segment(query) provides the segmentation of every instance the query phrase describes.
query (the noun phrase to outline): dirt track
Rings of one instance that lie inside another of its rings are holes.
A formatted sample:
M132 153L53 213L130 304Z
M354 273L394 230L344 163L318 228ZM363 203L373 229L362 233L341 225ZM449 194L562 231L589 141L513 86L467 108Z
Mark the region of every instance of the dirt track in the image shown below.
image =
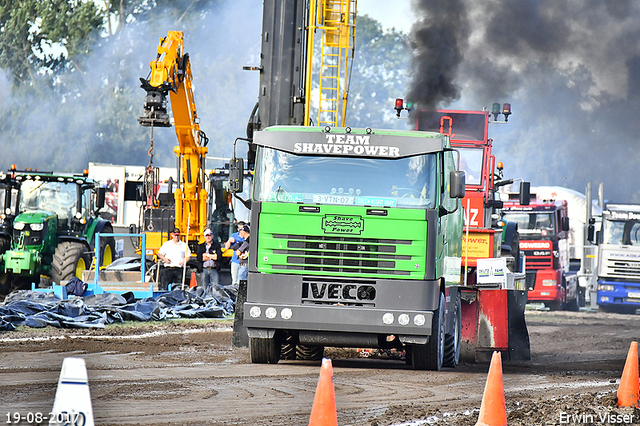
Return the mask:
M83 357L87 364L96 425L307 425L319 374L319 362L282 361L276 365L250 365L247 349L233 349L231 345L231 321L193 320L91 330L29 329L0 333L0 421L6 422L6 413L48 412L52 406L63 357ZM577 312L527 312L533 358L531 362L503 363L503 377L509 425L606 424L640 424L640 409L617 409L615 394L631 341L640 339L640 316L608 314L585 311ZM475 425L487 374L488 364L469 364L438 372L412 371L404 361L355 357L357 352L327 349L324 355L332 358L339 425L398 425L408 421L412 424Z

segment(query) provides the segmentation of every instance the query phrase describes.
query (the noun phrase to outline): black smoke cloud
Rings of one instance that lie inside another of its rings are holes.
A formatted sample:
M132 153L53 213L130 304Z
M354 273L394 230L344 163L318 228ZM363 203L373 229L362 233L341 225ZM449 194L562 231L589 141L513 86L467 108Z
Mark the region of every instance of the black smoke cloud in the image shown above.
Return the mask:
M492 125L489 130L497 160L505 162L505 173L510 177L521 177L537 185L555 185L568 187L583 192L587 183L604 183L605 198L611 201L640 203L640 118L640 3L628 0L609 2L571 0L563 2L548 0L490 0L481 2L458 0L456 7L447 2L421 0L415 2L420 18L411 30L410 38L415 52L411 72L412 84L407 97L419 105L472 110L479 110L496 102L510 102L514 111L507 125ZM448 31L443 25L454 27Z

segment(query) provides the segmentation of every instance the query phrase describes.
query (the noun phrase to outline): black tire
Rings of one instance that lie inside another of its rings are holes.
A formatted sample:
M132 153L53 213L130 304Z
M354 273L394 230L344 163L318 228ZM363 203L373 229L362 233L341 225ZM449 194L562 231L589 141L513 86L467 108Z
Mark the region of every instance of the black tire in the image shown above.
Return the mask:
M438 309L433 312L432 327L432 333L426 345L413 345L411 350L412 354L411 358L413 368L417 370L423 370L440 371L443 364L445 337L444 327L445 323L444 318L444 296L441 292L440 296Z
M102 237L100 243L100 267L104 267L109 265L116 259L115 242L115 237ZM113 233L113 226L106 224L101 232L108 233Z
M563 304L563 310L575 312L579 311L579 302L578 297L575 298L570 300Z
M561 310L561 309L563 305L561 302L557 301L546 301L548 302L544 302L545 306L551 311L556 311Z
M287 333L282 344L281 349L280 359L285 360L296 360L296 340L293 335Z
M251 362L263 364L267 363L274 364L278 363L280 356L281 344L276 335L272 338L250 338L250 342L249 342Z
M12 290L12 286L13 274L10 272L0 272L0 295L4 296L9 294Z
M454 324L453 325L453 332L445 335L444 353L443 360L443 367L455 367L459 364L460 351L461 329L461 297L459 292L455 292L457 293L453 317Z
M313 361L321 361L323 357L324 350L324 346L308 345L304 345L298 344L296 347L296 359L300 360Z
M59 285L64 281L67 281L74 277L82 279L82 271L88 269L89 265L89 257L87 254L88 248L84 244L77 242L64 241L58 244L54 253L51 268L51 277L52 281Z

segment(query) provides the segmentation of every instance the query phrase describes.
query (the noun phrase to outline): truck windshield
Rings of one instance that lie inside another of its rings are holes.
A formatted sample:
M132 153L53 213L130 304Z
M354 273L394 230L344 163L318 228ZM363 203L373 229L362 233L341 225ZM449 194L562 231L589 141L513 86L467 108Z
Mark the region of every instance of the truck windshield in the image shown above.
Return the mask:
M603 220L603 244L628 245L640 245L640 221L634 220L625 221Z
M328 157L300 156L276 150L271 148L259 147L256 159L256 174L254 192L254 200L297 203L332 204L420 208L435 208L436 168L436 154L428 154L395 160L351 157Z
M554 213L538 212L503 212L503 218L509 222L514 222L518 224L518 230L520 234L525 234L529 237L535 238L536 236L545 237L554 233L555 226L554 223Z
M35 210L41 210L57 214L59 220L66 220L74 215L76 211L77 195L78 186L74 183L55 182L37 181L27 180L22 183L20 195L20 207L22 211Z

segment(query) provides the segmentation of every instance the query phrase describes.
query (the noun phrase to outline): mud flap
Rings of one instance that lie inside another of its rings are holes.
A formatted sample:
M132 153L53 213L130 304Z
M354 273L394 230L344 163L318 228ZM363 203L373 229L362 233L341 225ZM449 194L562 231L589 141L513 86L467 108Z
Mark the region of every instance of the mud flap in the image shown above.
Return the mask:
M246 300L247 292L247 281L242 279L239 283L238 292L236 300L236 305L234 315L234 319L232 339L232 344L234 348L241 348L249 346L249 338L247 328L243 325L244 309L244 304Z
M528 331L525 319L525 307L527 300L527 291L517 290L507 290L508 302L508 319L509 341L508 354L509 360L515 361L518 360L531 360L530 343Z
M524 311L527 297L526 291L498 289L461 288L462 325L461 330L461 349L460 360L466 362L479 362L488 361L492 352L496 350L503 352L507 360L530 360L530 350L529 337L524 315Z

